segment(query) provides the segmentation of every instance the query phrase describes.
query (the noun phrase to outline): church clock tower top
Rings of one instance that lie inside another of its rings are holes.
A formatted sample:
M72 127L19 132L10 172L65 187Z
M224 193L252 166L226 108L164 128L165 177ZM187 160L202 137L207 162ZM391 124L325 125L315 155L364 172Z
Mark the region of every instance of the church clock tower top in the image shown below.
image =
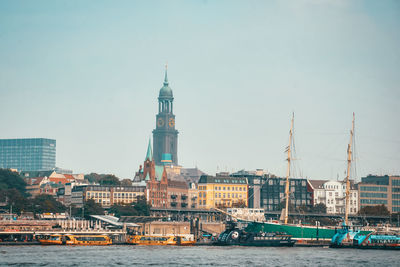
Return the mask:
M169 84L167 74L167 67L166 65L165 72L165 76L163 86L160 90L159 95L159 100L173 100L173 95L172 90L169 86Z
M178 141L178 132L175 127L175 116L173 112L173 99L174 101L172 90L169 85L167 74L167 66L165 69L165 76L163 86L160 90L158 100L158 113L156 116L156 129L153 130L153 155L155 164L159 164L163 165L172 163L174 165L178 165L177 151Z

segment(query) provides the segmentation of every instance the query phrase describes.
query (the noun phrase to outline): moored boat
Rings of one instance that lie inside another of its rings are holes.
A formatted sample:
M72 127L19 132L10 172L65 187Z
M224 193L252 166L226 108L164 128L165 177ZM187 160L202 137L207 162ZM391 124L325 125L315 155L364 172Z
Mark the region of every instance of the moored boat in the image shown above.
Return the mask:
M344 224L343 226L332 239L331 243L331 247L336 248L349 248L372 249L391 249L400 250L400 235L397 233L373 231L375 232L362 231L356 228L350 228Z
M78 235L64 234L66 235L58 234L52 234L54 235L45 236L38 239L39 243L43 245L92 245L96 246L103 245L110 245L113 243L112 242L111 238L106 235Z
M62 241L67 245L90 245L95 246L110 245L112 244L112 240L109 236L105 235L65 235L64 238L66 238Z
M270 246L287 246L291 247L295 244L295 240L291 238L292 236L285 233L277 232L249 232L244 229L240 229L235 226L229 228L220 234L217 240L216 245L228 245L251 246L259 246L263 247Z
M39 241L41 245L62 245L62 237L64 237L60 234L53 234L55 235L50 235L42 236L37 240Z
M135 245L167 245L186 246L190 246L195 244L194 240L193 235L189 235L181 236L180 235L174 236L160 236L140 235L136 235L129 238L128 237L127 243Z

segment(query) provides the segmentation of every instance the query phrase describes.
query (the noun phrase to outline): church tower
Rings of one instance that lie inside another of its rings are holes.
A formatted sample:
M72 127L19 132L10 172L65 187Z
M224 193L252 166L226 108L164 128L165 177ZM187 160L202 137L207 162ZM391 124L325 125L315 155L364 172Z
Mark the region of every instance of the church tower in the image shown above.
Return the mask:
M169 164L178 165L177 150L177 144L178 132L175 128L175 116L173 113L173 95L172 90L169 86L167 75L167 68L166 66L164 82L163 86L160 90L158 100L158 104L159 110L156 116L156 129L153 130L153 152L154 160L157 165L162 164Z

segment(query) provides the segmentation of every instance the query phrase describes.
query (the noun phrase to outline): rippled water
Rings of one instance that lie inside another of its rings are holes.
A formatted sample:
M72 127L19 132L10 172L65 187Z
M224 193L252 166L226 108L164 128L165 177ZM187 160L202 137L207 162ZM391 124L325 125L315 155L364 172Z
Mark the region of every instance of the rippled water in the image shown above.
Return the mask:
M0 266L101 266L142 265L185 266L247 266L337 266L399 266L400 256L400 251L365 250L347 249L312 248L280 248L224 247L203 246L199 247L141 246L121 246L95 247L73 246L0 246Z

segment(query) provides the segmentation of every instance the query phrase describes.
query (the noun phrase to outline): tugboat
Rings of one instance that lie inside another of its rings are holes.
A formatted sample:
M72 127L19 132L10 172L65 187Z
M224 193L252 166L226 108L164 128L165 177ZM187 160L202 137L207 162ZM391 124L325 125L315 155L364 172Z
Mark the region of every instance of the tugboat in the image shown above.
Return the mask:
M286 246L291 247L295 244L295 240L290 239L292 236L285 233L277 232L256 232L246 231L246 228L240 229L237 223L232 221L227 224L227 229L219 235L217 240L216 245L226 246L230 245L249 246ZM248 225L252 223L250 222Z
M399 233L392 232L378 231L371 232L365 231L361 231L357 229L352 229L344 224L340 230L335 235L332 240L331 247L336 248L348 248L371 249L383 249L400 250L400 237Z

